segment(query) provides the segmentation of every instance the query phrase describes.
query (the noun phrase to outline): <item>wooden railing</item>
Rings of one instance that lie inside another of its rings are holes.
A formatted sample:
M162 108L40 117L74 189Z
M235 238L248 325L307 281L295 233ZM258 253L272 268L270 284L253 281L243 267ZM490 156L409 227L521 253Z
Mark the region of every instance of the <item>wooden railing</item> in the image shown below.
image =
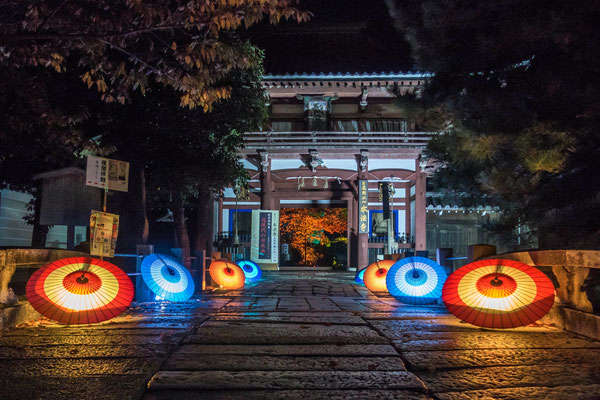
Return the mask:
M265 131L263 132L248 132L244 134L245 143L247 148L251 149L262 148L266 149L270 148L315 147L340 148L361 146L365 148L374 147L403 148L424 148L433 135L433 132L350 132L328 131L306 131L284 132Z

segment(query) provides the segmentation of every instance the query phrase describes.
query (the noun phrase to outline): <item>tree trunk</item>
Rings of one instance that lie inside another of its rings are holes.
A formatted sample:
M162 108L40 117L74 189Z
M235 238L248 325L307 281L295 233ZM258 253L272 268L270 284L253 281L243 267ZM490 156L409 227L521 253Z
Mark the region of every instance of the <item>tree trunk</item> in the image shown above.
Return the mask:
M187 268L191 267L190 252L190 240L185 220L184 207L184 202L180 192L175 191L173 195L172 206L173 204L173 213L179 246L183 249L184 264Z
M195 252L199 252L205 250L207 255L211 255L213 248L213 199L212 194L208 188L202 187L201 186L196 204L196 233L194 241L194 248Z
M109 196L107 212L121 212L119 231L119 237L117 244L122 251L135 253L137 244L147 244L149 235L149 223L147 214L146 193L146 183L144 166L144 162L132 161L130 164L130 175L128 192L120 194L121 205L120 210L115 210L111 204L111 196Z

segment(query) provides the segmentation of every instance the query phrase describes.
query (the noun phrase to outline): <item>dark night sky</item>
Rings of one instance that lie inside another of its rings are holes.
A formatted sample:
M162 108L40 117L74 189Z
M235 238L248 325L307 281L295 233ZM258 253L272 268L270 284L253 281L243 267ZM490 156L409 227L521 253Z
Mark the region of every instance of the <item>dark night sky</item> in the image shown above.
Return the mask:
M409 46L392 26L392 21L383 0L301 0L300 8L313 11L314 16L309 23L300 24L292 23L283 23L277 26L263 26L251 32L251 40L266 52L265 65L266 73L271 74L298 73L363 73L404 72L413 70L409 52Z

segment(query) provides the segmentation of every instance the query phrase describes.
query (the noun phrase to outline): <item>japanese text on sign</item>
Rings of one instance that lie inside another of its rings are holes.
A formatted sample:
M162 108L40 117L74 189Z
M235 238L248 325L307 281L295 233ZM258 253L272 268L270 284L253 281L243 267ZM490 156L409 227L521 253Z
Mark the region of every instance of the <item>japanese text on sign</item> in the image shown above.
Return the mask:
M119 219L118 215L101 212L92 210L90 218L90 254L95 255L109 257L114 257L118 233Z
M263 263L278 263L279 259L279 211L271 210L252 210L252 228L251 251L251 259L256 262Z
M128 188L129 163L117 160L91 156L88 155L86 173L86 185L112 190L127 192Z
M358 214L359 222L359 233L369 233L368 218L368 180L359 180L359 210Z

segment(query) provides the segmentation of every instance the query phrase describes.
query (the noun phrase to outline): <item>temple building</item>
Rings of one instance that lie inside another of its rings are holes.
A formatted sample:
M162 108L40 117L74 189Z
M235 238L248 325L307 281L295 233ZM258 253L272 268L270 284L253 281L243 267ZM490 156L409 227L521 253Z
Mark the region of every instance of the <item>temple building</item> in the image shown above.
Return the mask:
M397 103L397 95L415 94L428 78L427 74L410 70L407 48L390 24L381 26L376 19L364 20L357 9L339 16L340 8L321 4L315 18L308 24L268 27L255 35L255 40L265 51L265 74L263 85L269 96L269 123L260 132L245 132L246 147L242 150L243 161L250 176L250 198L236 200L233 188L228 188L216 206L215 230L221 239L236 236L245 246L252 247L251 233L256 235L257 220L252 224L252 210L276 210L307 207L347 209L346 251L337 260L346 267L352 269L364 266L384 252L388 235L387 221L383 221L383 202L380 195L380 183L386 182L394 187L391 196L394 246L385 252L426 253L426 174L421 169L421 153L430 137L429 133L423 132ZM260 263L264 267L276 267L286 259L283 252L278 263ZM282 245L278 251L288 252L286 245L276 238L272 241ZM377 16L388 19L383 6Z

